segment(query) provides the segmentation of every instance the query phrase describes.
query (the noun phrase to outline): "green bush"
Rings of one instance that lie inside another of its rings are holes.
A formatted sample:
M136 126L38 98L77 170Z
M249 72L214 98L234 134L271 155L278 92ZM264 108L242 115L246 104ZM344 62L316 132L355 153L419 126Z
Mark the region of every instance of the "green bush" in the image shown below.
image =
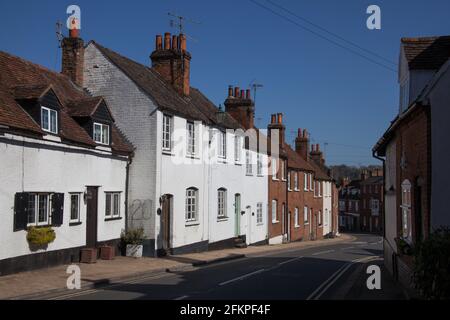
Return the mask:
M142 228L138 228L136 229L131 229L126 231L122 231L121 238L122 243L126 244L125 245L129 244L134 245L141 245L146 238L144 234L144 229Z
M56 236L55 231L50 227L44 227L40 228L36 227L31 227L28 229L27 236L27 241L31 244L37 246L43 246L47 245L55 240Z
M414 282L421 295L427 299L439 300L450 298L450 228L442 228L435 231L425 240L418 244L415 251L414 268Z

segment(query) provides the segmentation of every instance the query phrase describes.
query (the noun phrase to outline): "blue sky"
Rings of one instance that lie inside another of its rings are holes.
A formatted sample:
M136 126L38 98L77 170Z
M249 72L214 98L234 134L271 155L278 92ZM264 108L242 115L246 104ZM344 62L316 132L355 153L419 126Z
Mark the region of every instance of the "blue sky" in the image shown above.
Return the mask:
M66 7L71 4L80 5L82 12L82 37L87 41L93 39L103 45L144 64L150 64L149 56L154 47L154 37L167 31L176 32L169 24L169 11L183 15L201 24L186 24L187 33L196 41L189 40L188 47L193 57L191 68L191 84L206 93L217 105L224 102L228 85L246 87L255 79L265 87L258 91L256 118L258 126L266 128L271 113L282 112L287 126L287 140L292 143L297 128L307 128L311 133L313 142L326 144L327 163L357 165L377 163L371 156L371 148L396 114L398 102L397 78L395 73L354 54L299 27L248 0L201 1L169 0L152 1L50 0L33 1L15 0L0 0L0 49L56 70L60 70L60 56L55 33L56 20L66 21ZM414 1L409 0L384 1L348 0L344 1L322 0L311 1L271 0L304 18L368 50L397 63L400 37L439 35L449 34L450 28L450 2L446 0ZM275 7L265 0L255 0L288 18L364 55L368 54L299 20ZM382 29L371 31L366 28L367 7L373 4L380 5L382 16ZM370 56L380 63L389 64L383 60Z

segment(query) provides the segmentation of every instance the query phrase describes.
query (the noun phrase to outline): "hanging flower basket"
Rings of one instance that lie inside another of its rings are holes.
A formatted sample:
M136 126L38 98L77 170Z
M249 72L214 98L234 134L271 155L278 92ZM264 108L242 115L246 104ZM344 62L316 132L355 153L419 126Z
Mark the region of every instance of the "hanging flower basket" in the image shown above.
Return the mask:
M44 247L51 243L55 240L56 236L55 231L50 227L44 227L40 228L36 227L31 227L28 229L27 236L27 240L29 244L37 247Z

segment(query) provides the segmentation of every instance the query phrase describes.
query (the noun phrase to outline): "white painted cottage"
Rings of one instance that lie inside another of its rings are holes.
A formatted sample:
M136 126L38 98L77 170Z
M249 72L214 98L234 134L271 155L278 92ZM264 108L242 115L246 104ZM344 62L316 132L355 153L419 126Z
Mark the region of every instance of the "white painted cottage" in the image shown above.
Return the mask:
M84 59L83 68L84 86L91 94L105 96L119 127L127 136L136 148L130 171L129 206L129 227L143 227L148 238L145 245L144 254L150 256L169 253L174 254L212 249L232 245L237 241L252 243L264 242L267 237L267 179L263 176L267 163L267 155L256 148L245 149L247 139L234 131L242 128L241 124L226 112L218 108L198 90L190 86L190 67L191 55L186 49L185 35L175 36L166 33L163 40L161 36L156 36L156 49L151 55L152 67L145 66L118 54L94 42L90 42L83 50Z
M75 261L79 261L81 248L102 246L102 244L117 245L122 231L125 227L127 170L133 149L115 126L113 117L103 98L89 96L68 77L6 53L0 51L0 244L0 275ZM56 235L54 241L46 245L37 246L27 240L28 231L32 226L41 230L51 227Z

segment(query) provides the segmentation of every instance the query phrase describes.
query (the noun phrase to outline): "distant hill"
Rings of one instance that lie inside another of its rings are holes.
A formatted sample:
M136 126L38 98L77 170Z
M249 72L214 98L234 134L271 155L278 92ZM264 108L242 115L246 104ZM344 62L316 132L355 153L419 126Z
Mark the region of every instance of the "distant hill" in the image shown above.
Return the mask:
M331 176L339 183L341 179L347 177L351 180L356 180L360 179L362 171L365 170L381 169L383 167L374 165L357 167L355 166L339 165L335 165L333 166L329 166L329 168L331 172Z

